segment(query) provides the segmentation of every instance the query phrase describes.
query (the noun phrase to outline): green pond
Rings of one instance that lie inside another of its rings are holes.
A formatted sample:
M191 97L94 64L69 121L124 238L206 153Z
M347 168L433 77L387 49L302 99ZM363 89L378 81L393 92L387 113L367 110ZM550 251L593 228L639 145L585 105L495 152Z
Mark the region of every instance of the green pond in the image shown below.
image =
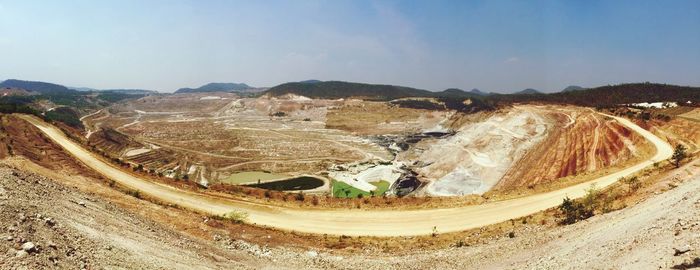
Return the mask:
M324 181L318 178L307 176L302 176L283 180L264 183L256 184L250 184L246 186L261 188L271 190L288 191L309 190L314 189L320 187L324 185Z

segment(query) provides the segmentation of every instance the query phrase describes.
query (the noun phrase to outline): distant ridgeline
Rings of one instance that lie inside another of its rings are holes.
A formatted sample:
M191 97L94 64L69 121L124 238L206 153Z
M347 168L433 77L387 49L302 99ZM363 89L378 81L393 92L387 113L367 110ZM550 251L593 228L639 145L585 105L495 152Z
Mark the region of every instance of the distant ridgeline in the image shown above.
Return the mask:
M501 103L528 102L539 102L558 103L592 107L609 107L623 104L647 102L677 102L684 105L689 100L693 106L697 106L700 101L700 87L694 87L670 85L666 84L642 83L634 83L632 84L625 84L604 86L587 89L582 89L571 88L567 91L547 94L511 95L495 94L488 97Z
M181 88L175 91L176 94L185 93L195 93L218 92L233 92L249 90L255 88L243 83L210 83L197 88Z
M331 81L309 80L305 81L285 83L271 88L262 93L269 96L278 96L293 94L313 98L335 99L346 98L355 98L373 101L389 101L396 106L430 110L454 110L468 113L493 109L514 103L535 102L566 104L593 107L610 107L622 104L649 102L675 102L686 105L689 100L692 106L700 105L700 88L694 87L647 83L624 84L591 88L570 86L560 92L546 94L533 89L528 89L512 94L485 93L476 89L469 91L453 88L438 92L401 86ZM62 85L44 82L13 80L0 81L0 113L31 113L53 121L59 121L75 127L81 127L78 117L124 100L135 99L152 94L158 94L154 91L137 89L122 89L100 90L89 88L69 88ZM175 93L228 92L257 95L265 88L255 88L243 83L210 83L195 89L189 88L181 88Z
M271 96L279 96L287 94L292 94L304 96L311 98L338 99L341 98L360 98L368 100L373 100L386 101L400 98L413 97L479 97L482 95L466 92L459 89L450 89L440 92L436 92L408 87L390 85L370 84L335 81L315 81L311 83L306 82L292 82L279 85L269 89L265 93Z
M672 102L685 102L690 101L694 104L700 103L700 88L694 87L647 83L622 84L618 85L597 87L588 89L576 86L571 86L561 92L546 94L531 88L511 94L501 94L478 92L474 90L468 92L453 88L438 92L433 92L425 90L401 86L368 84L335 81L309 83L303 82L295 82L282 84L269 89L264 93L273 96L279 96L287 94L292 94L315 98L337 99L342 98L358 98L368 100L386 101L410 97L430 97L449 100L468 98L473 101L480 101L491 105L498 104L507 104L519 102L543 102L560 103L591 107L610 106L632 103L665 101ZM429 108L438 108L433 105L425 104L417 104Z
M41 94L55 95L68 94L79 94L79 92L75 90L72 90L62 85L55 84L51 83L32 81L26 81L11 79L4 81L0 83L0 88L17 88Z
M52 83L10 79L0 83L0 91L4 92L0 99L0 113L20 113L33 114L50 121L62 122L71 127L82 128L82 124L79 119L80 115L90 111L94 111L122 100L139 98L149 94L158 93L150 90L130 89L99 90L83 88L79 90ZM47 104L52 104L50 109L47 109Z

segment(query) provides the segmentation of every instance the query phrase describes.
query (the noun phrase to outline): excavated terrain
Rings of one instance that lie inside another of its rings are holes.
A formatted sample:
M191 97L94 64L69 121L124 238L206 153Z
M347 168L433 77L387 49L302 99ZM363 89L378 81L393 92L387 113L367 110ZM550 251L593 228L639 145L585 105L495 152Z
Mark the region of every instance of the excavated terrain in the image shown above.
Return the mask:
M54 144L37 129L33 126L25 121L20 119L13 115L8 115L0 114L0 158L5 158L14 155L18 155L26 157L47 168L58 170L63 170L69 173L80 173L99 178L101 177L97 174L88 170L81 164L74 162L74 158L67 154L58 146Z
M590 109L576 107L527 105L503 108L499 111L464 114L452 111L403 108L392 103L355 100L315 100L293 95L278 97L242 98L228 93L206 93L148 97L116 105L84 118L90 144L103 152L168 176L187 175L198 182L217 183L241 171L259 171L290 175L315 174L324 176L337 165L349 166L355 170L362 164L376 164L394 159L391 153L397 154L395 169L397 173L409 174L402 166L416 173L421 182L418 194L449 196L526 189L538 186L573 184L602 169L620 168L651 155L651 146L635 133ZM410 142L414 136L432 132L446 135L435 137L427 137ZM358 188L370 185L349 180L345 182ZM358 176L348 175L351 180Z
M689 164L669 176L669 180L650 194L658 193L650 201L573 225L553 229L537 224L523 225L512 237L505 233L495 238L489 237L466 246L423 250L427 246L392 255L391 249L374 247L351 251L331 250L306 242L307 250L282 246L263 247L244 241L231 239L241 238L259 241L281 237L300 237L242 226L222 234L221 226L181 210L157 205L122 194L104 185L80 182L83 175L99 178L44 137L34 127L15 117L3 115L0 140L8 150L5 154L23 155L43 166L72 175L66 177L82 188L93 186L88 193L56 183L54 179L26 172L28 166L0 167L0 268L70 268L74 267L147 269L162 268L224 268L326 269L331 268L394 269L488 267L513 269L533 267L559 268L564 267L579 268L627 265L671 267L691 267L698 256L697 249L698 210L697 184L698 163ZM35 247L25 252L20 251L28 241ZM554 116L540 112L546 124ZM491 116L476 116L471 120L481 122ZM674 249L686 250L686 245L691 248L675 257ZM531 262L533 253L544 259ZM474 230L469 235L484 234L484 230ZM621 222L628 222L614 233L607 233L618 228ZM669 187L678 188L666 193L660 193ZM574 117L576 123L587 118ZM577 242L572 248L560 248ZM600 256L601 244L605 253ZM631 226L637 229L626 230Z
M292 175L322 172L335 164L361 161L378 158L387 159L391 155L385 150L368 140L340 130L325 128L327 110L346 104L353 104L358 101L314 100L290 95L276 98L238 98L230 94L220 93L208 93L207 95L199 94L175 95L163 97L150 97L111 107L84 119L89 128L109 128L114 130L108 133L92 130L88 138L101 150L113 156L143 165L147 169L170 174L189 174L200 180L204 179L215 182L239 171L267 171ZM121 137L129 137L129 146L116 147L112 141L123 141Z
M526 187L550 183L558 179L588 173L593 173L600 170L637 161L652 154L653 148L644 138L624 127L612 119L601 115L591 110L568 107L551 110L545 113L551 120L552 125L546 138L540 143L534 147L511 167L498 184L497 189L503 190Z
M681 144L685 145L688 149L689 152L695 152L700 150L700 119L696 120L691 120L687 118L675 118L667 122L667 121L654 120L639 124L655 133L658 136L665 139L674 145Z

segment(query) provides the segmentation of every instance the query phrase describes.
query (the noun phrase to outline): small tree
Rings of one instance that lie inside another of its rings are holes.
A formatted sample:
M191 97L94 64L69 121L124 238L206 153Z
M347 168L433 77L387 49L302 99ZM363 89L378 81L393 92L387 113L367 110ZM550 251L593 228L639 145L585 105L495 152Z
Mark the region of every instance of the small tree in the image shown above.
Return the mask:
M244 223L247 221L248 217L249 216L247 212L244 212L235 210L224 214L219 217L223 219L231 221L231 222L241 224L239 223Z
M296 200L299 201L303 202L305 199L305 194L304 196L303 192L300 191L300 192L296 194Z
M563 220L560 222L563 224L571 224L575 223L578 219L578 214L580 206L580 204L572 200L568 197L564 197L562 204L558 207L564 216Z
M680 144L679 143L676 147L672 156L672 159L674 162L677 169L680 165L681 161L687 157L686 148L684 145Z
M628 193L630 193L634 192L640 188L641 186L641 182L640 182L638 177L636 176L628 178L623 178L623 182L628 185L629 191L628 189Z
M586 195L582 199L582 207L579 218L583 220L593 216L595 212L599 205L598 199L600 192L595 185L591 185L591 187L586 191Z
M580 220L584 220L593 216L597 207L599 204L597 200L599 196L600 192L594 186L590 186L592 187L586 191L586 195L582 198L578 200L573 200L567 197L564 198L562 203L559 207L559 209L563 215L563 220L560 221L561 224L572 224Z

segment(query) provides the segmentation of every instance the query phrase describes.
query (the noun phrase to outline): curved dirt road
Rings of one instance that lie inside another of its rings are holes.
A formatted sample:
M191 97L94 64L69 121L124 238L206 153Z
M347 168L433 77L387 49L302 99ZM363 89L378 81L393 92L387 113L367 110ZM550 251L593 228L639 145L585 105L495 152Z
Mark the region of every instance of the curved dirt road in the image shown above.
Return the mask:
M583 183L558 190L526 197L477 205L454 208L415 210L352 210L348 209L330 210L294 209L270 206L254 203L216 198L199 193L181 190L165 185L144 180L127 173L103 161L90 152L68 138L58 129L35 118L23 115L21 117L36 126L50 138L86 165L109 178L127 187L138 190L144 194L203 213L219 215L236 210L249 213L248 222L280 229L308 233L361 236L403 236L432 234L434 226L439 233L460 231L501 222L535 213L559 205L564 197L576 198L584 195L586 190L593 184L600 188L610 185L619 179L637 172L654 163L670 158L673 151L670 145L651 133L625 119L610 116L647 139L656 146L657 152L652 158L635 165L605 176Z

